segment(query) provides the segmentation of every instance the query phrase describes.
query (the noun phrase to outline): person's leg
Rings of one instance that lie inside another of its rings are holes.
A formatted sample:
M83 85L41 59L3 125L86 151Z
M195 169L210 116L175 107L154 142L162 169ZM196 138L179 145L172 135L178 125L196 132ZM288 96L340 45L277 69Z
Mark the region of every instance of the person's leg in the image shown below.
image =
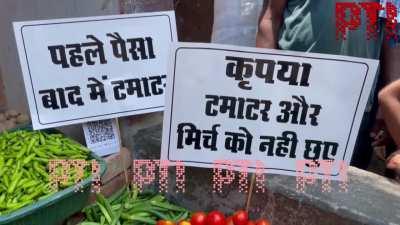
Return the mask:
M369 112L365 112L363 117L358 135L350 165L362 169L367 169L371 160L373 151L372 144L372 139L370 136L370 132L375 123L375 119L377 114L378 108L377 93L380 89L382 85L382 80L378 79L376 87L372 96L370 97L374 100L371 100L372 104L371 108Z

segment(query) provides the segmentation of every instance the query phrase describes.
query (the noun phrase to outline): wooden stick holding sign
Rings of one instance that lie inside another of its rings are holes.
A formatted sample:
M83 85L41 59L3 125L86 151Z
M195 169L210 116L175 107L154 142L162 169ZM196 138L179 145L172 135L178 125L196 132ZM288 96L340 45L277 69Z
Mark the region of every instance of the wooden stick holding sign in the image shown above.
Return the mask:
M250 208L252 195L254 188L256 177L255 173L252 173L250 185L250 188L249 188L247 197L246 202L246 207L245 205L246 212L250 212L249 211Z

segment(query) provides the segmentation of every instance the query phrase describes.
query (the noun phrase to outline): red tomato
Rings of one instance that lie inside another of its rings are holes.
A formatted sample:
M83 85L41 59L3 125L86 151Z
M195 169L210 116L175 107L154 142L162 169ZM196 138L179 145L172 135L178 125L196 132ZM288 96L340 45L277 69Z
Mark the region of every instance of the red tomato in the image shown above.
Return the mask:
M234 217L230 216L226 219L226 225L234 225L233 218Z
M233 219L234 225L246 225L248 221L248 214L247 212L243 210L240 210L235 213L234 212Z
M258 219L260 220L256 221L256 225L271 225L271 224L268 220L264 219Z
M207 215L203 212L195 212L192 216L190 221L191 225L206 225L206 219Z
M175 225L175 223L171 221L167 220L161 220L157 221L157 224L155 225Z
M181 221L177 224L180 225L191 225L191 223L189 221L185 220Z
M253 221L249 220L248 222L247 220L247 225L255 225L257 224Z
M224 214L219 211L216 210L209 213L206 218L206 225L225 225L225 218Z

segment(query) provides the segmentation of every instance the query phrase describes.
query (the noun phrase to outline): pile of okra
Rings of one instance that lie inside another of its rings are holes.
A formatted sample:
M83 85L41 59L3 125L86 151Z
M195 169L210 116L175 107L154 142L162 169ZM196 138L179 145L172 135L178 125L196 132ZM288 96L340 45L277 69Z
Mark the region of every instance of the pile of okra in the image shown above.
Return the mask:
M97 194L97 199L96 203L87 207L83 211L87 218L79 225L129 225L133 224L138 225L156 225L157 221L161 220L178 221L184 220L190 218L190 211L184 208L171 203L162 195L152 192L148 192L139 193L138 189L125 187L116 193L108 199L104 198L101 194Z

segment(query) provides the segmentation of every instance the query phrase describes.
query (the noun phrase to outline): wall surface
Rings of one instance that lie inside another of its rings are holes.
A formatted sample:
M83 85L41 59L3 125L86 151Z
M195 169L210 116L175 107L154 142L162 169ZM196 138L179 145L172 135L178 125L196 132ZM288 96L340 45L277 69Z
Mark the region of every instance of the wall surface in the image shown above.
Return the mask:
M1 67L0 68L0 111L1 111L5 108L6 104L6 99L4 87L4 83L2 78Z

